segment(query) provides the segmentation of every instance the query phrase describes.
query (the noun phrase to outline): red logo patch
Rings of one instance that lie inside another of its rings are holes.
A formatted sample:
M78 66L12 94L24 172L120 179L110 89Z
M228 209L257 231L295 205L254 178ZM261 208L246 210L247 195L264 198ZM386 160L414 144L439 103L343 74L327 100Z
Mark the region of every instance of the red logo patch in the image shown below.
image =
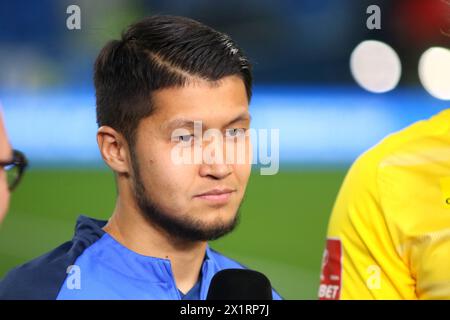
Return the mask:
M319 290L319 300L338 300L340 297L341 286L342 280L342 247L340 239L327 239L326 246L323 256L322 263L322 269L320 285Z

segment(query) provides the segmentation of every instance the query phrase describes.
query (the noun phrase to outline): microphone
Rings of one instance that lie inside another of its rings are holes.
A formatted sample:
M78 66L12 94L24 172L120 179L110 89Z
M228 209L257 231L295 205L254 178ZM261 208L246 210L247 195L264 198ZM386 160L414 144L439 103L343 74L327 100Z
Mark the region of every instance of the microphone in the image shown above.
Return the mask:
M211 281L207 296L207 300L273 300L272 291L272 287L268 278L263 274L259 272L245 269L225 269L216 273L213 277Z

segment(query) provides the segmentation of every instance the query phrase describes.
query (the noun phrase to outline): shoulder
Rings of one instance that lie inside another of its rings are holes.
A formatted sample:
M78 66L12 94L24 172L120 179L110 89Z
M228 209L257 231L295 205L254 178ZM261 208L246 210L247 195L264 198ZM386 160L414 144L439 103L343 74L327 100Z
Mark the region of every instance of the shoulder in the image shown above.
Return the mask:
M374 226L373 220L385 219L384 213L386 204L391 202L385 200L395 197L394 201L398 201L398 195L394 191L405 195L410 194L405 190L415 190L419 188L426 188L426 184L432 174L431 170L437 166L433 165L437 156L450 157L450 151L446 151L450 142L450 108L426 120L419 121L405 128L386 137L359 157L352 165L347 174L340 190L331 215L328 232L329 237L340 235L347 226ZM391 216L397 213L391 211Z
M379 196L378 191L379 185L379 181L385 178L387 170L383 170L394 165L406 167L409 172L413 171L416 164L424 165L427 161L434 160L431 154L436 154L436 146L437 142L443 142L442 147L447 147L450 142L450 108L428 119L419 121L397 132L391 134L386 137L377 144L358 157L349 170L343 184L343 188L353 192L346 194L344 189L341 192L343 197L356 200L369 193L376 201Z
M390 163L403 163L408 165L415 164L410 161L413 154L416 157L427 153L427 148L431 149L430 144L434 141L447 140L450 132L450 108L439 113L428 119L419 121L397 132L390 134L370 149L361 155L355 162L351 168L358 172L378 172L380 168L384 167ZM446 142L450 142L448 139Z
M76 251L73 247L73 243L70 241L65 243L45 254L13 269L4 277L0 283L0 299L55 299L60 286L66 275L66 270L70 263L73 259Z
M67 275L68 267L74 264L76 260L84 251L87 248L97 241L105 232L100 228L107 222L83 216L80 216L77 221L74 235L72 240L64 243L51 251L41 256L11 270L3 279L0 283L0 300L5 299L14 299L18 300L29 299L56 299L59 291Z

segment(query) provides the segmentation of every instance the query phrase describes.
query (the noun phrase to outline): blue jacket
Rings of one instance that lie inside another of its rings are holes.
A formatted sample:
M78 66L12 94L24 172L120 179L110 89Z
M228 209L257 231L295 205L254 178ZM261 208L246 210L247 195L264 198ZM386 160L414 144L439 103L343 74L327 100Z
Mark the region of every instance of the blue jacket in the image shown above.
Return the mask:
M48 253L10 271L0 283L0 299L164 299L177 300L183 298L176 286L169 260L140 255L128 249L115 240L101 228L107 223L80 215L77 221L74 238L70 241L65 243ZM245 267L213 250L208 245L201 271L201 277L198 287L198 295L203 301L206 297L211 279L220 270L231 268L245 268ZM273 289L273 299L281 299L278 293Z

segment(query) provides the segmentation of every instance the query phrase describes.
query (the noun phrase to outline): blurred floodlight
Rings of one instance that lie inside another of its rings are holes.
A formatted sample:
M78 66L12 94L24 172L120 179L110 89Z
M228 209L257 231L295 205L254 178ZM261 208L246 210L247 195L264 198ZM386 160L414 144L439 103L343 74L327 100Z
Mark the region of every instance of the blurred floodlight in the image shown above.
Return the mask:
M389 91L395 88L400 80L401 72L401 63L399 58L395 51L388 45L382 42L373 40L367 40L360 43L353 51L350 58L350 66L351 72L354 78L359 85L370 92L381 93Z
M419 61L419 77L422 84L429 93L436 98L443 100L450 100L450 50L445 48L437 47L433 47L426 50L422 55Z

